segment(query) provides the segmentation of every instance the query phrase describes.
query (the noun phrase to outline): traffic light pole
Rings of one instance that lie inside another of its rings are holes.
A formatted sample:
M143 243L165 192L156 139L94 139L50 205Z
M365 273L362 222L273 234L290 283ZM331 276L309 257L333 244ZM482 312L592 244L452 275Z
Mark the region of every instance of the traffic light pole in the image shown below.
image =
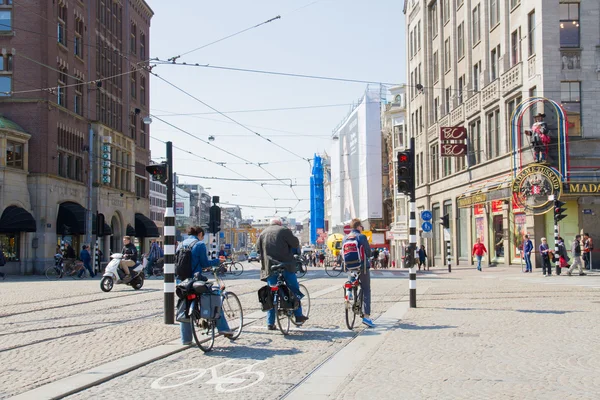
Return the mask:
M173 163L172 157L172 141L166 142L167 172L167 206L165 212L164 233L164 253L165 257L164 268L164 324L174 324L174 313L175 305L174 301L175 283L174 269L175 255L175 224L174 201Z
M415 187L413 183L409 196L409 253L408 257L409 263L409 300L410 308L416 308L416 272L414 268L415 255L417 241L416 230L416 200ZM410 138L410 149L412 157L411 162L414 162L415 138Z

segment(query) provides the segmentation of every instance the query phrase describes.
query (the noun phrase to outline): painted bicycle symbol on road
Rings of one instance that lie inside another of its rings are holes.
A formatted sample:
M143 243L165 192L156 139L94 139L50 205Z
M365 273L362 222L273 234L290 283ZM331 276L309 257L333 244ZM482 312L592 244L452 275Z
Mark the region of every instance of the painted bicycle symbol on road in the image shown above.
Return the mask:
M205 377L208 371L211 378L200 384L215 385L215 390L219 392L233 392L248 388L260 382L265 376L264 372L260 371L254 371L253 368L264 361L260 361L250 364L230 360L209 368L196 368L183 370L168 374L152 382L151 388L160 390L169 389L185 385L199 380ZM218 370L227 370L230 371L220 376ZM230 369L235 366L241 367L233 370Z

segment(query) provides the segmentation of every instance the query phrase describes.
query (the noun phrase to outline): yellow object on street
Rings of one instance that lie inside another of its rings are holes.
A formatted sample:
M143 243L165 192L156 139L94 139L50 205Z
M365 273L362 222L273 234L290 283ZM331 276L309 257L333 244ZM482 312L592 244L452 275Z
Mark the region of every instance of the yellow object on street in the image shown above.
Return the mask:
M330 250L333 255L337 257L341 249L341 247L344 236L343 234L335 233L331 235L330 235L327 240L327 248Z

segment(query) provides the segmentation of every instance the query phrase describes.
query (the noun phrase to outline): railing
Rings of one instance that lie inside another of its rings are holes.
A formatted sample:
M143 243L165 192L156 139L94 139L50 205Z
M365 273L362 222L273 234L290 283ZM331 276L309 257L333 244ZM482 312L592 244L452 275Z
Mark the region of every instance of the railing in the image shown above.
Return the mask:
M472 115L479 112L480 108L480 93L476 93L470 97L465 103L465 115L467 118Z
M464 121L464 104L461 104L451 112L450 117L450 122L451 126L456 126L462 122Z
M507 71L503 74L500 80L500 89L503 93L504 96L521 86L522 86L522 63L519 63Z
M481 94L481 98L482 106L485 107L489 104L500 99L500 91L499 93L500 85L500 81L501 80L497 79L482 89Z
M449 114L446 114L445 116L441 118L438 122L438 125L441 127L446 127L448 126Z
M428 140L432 140L431 139L436 137L437 135L438 129L438 125L436 124L434 124L430 126L428 130Z

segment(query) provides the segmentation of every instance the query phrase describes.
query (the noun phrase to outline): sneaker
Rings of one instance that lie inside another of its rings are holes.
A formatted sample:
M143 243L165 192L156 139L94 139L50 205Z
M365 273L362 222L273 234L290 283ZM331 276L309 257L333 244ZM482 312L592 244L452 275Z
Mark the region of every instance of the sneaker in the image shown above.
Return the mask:
M225 331L225 330L218 332L221 334L225 337L228 338L232 338L234 334L234 332L230 330Z
M267 329L272 331L276 330L276 329L275 325L268 325Z
M303 315L299 316L297 316L295 317L296 323L303 323L309 319L309 318Z
M182 345L187 346L193 345L192 344L192 342L190 341L188 342L183 342Z
M583 273L579 273L579 276L584 276L588 274L586 274L582 272Z
M547 274L545 273L543 273L543 276L547 276Z
M372 328L376 326L375 325L370 318L366 318L366 317L362 319L362 323L367 326Z

